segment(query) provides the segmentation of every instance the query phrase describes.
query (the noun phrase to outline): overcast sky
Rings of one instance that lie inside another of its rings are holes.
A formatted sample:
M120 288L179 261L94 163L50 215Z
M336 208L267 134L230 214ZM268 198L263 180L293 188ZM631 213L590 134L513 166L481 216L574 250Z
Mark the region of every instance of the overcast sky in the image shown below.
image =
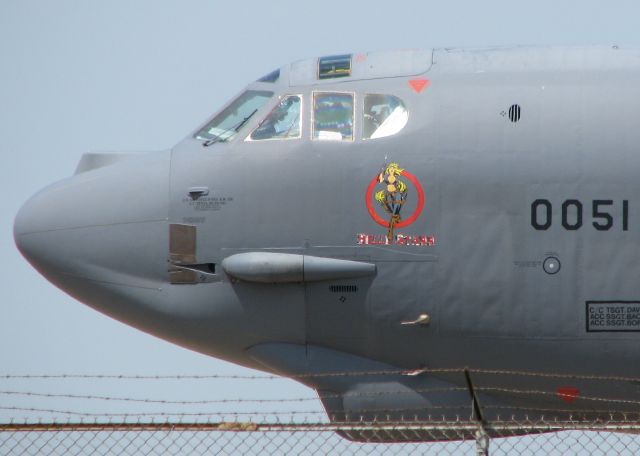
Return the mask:
M327 54L401 48L507 45L596 44L640 47L640 4L637 0L435 1L251 1L219 2L211 0L168 1L96 0L0 0L0 189L0 253L0 374L37 373L105 373L124 374L201 373L246 374L252 371L188 351L119 323L78 303L42 278L19 254L12 239L13 219L21 204L43 186L72 174L81 155L88 151L151 151L171 148L247 83L289 61ZM266 381L247 384L236 381L196 382L188 391L195 397L314 397L311 391L288 381ZM186 398L184 383L155 383L157 390L145 388L146 395ZM10 387L37 390L43 383L0 382L0 391ZM117 386L120 395L139 393L136 386ZM0 404L16 404L19 400L0 396ZM316 401L303 408L321 410ZM28 402L33 405L45 404L42 399ZM0 413L0 418L22 413Z

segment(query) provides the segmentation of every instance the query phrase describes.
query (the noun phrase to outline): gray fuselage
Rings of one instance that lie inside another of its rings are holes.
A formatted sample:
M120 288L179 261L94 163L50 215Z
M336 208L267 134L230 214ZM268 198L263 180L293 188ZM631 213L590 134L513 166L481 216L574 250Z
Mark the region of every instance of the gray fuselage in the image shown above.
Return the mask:
M440 368L496 369L542 373L640 377L637 349L640 332L640 181L640 50L597 47L411 51L354 55L350 76L318 79L315 59L284 66L275 82L255 82L248 89L275 93L230 139L205 146L192 134L169 151L91 163L87 156L77 175L50 186L28 201L16 218L15 237L21 251L43 275L75 298L114 318L185 347L246 366L294 376L310 372L332 372L352 364L362 370ZM353 94L353 140L314 140L319 114L313 104L317 93ZM405 127L388 137L362 139L366 120L363 111L367 94L386 94L401 99L409 116ZM285 95L297 95L302 102L299 139L246 140ZM475 375L477 385L555 391L569 380ZM589 401L568 402L552 395L493 394L485 400L524 406L594 408ZM346 395L369 380L353 375L353 381L339 384L311 377L302 381L322 393L331 391ZM375 193L382 191L392 202L404 196L395 229L389 230L391 216ZM575 379L569 382L585 396L605 395L605 386ZM306 269L297 280L277 269L299 259ZM448 385L464 385L463 375L459 373L427 376ZM639 400L635 383L617 386L617 396ZM392 162L399 166L405 194L385 170ZM232 268L261 274L257 280L235 275ZM419 390L400 376L373 384L394 382ZM463 404L469 397L453 394L442 399ZM349 412L348 400L329 405L324 406ZM330 260L316 273L312 268L317 258ZM425 396L425 408L439 399ZM364 273L343 272L345 266Z

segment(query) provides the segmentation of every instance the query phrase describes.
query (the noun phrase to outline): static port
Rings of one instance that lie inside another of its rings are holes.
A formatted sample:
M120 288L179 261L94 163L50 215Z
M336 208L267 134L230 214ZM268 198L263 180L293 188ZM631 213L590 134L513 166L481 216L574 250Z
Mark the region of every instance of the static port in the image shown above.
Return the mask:
M552 275L557 273L560 271L561 265L559 259L555 257L549 257L544 260L543 267L544 271L548 274Z

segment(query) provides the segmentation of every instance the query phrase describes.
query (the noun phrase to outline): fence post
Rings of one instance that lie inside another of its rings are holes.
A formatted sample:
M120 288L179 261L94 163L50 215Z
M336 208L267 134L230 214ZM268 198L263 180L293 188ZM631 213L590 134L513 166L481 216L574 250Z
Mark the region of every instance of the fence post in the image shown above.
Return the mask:
M482 426L479 427L475 434L476 444L476 452L477 456L489 456L489 449L490 439L484 430Z
M476 395L468 368L465 367L464 372L467 385L472 401L472 419L476 420L478 424L478 428L475 434L477 456L489 456L489 449L490 439L484 428L485 422L477 395Z

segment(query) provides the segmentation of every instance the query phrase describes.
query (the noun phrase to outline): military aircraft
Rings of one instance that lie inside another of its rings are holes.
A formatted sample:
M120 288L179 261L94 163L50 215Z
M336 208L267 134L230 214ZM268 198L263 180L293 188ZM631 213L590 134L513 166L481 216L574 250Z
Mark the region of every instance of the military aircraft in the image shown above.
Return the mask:
M248 367L292 377L317 391L331 421L369 420L392 421L473 415L488 421L504 416L586 419L637 409L640 331L640 145L640 49L576 47L405 50L337 55L299 61L282 67L255 81L171 150L142 154L84 154L74 175L44 188L23 206L15 219L14 236L21 253L43 276L77 300L120 321L189 349ZM596 376L616 376L614 390ZM358 440L367 437L354 432L346 437ZM402 435L389 433L388 440L403 440Z

